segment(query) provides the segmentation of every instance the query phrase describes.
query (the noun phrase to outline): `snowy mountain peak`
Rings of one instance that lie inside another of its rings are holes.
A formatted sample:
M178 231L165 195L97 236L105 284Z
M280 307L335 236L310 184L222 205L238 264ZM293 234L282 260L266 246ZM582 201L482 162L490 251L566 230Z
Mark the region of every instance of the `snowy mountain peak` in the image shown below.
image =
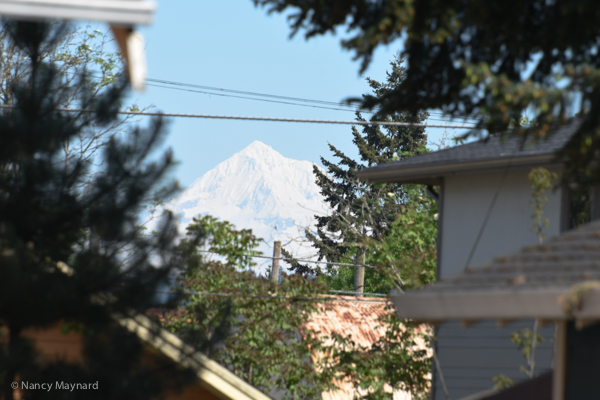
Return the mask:
M284 235L296 237L306 227L313 224L314 214L324 214L326 209L314 179L312 162L287 159L271 147L259 141L255 141L199 178L186 190L168 205L180 218L180 222L186 226L194 216L201 214L209 214L234 223L238 229L252 229L255 234L269 242L273 240L281 240Z
M270 146L263 143L257 140L255 140L245 148L239 152L233 155L233 157L239 156L253 158L276 157L284 157L276 151Z

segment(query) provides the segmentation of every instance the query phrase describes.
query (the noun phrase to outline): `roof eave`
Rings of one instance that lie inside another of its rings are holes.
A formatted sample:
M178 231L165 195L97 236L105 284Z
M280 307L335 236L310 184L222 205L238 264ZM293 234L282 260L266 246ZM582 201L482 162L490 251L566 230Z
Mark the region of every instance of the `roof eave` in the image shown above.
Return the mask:
M502 320L506 321L524 319L537 319L551 321L574 319L581 320L600 320L600 291L596 290L587 293L580 309L567 313L559 303L559 298L567 292L569 288L554 287L552 288L531 288L478 291L420 292L397 294L392 297L396 308L397 314L401 319L410 319L420 322L436 323L451 320L471 321L488 320Z
M508 168L512 170L518 169L522 169L533 166L542 166L547 167L558 165L554 160L554 154L546 154L533 156L508 158L506 157L494 159L464 162L441 163L399 168L388 167L384 164L379 166L356 172L357 176L362 180L366 180L375 183L411 183L433 185L439 184L444 176L477 173L484 171L491 172Z
M153 1L132 0L33 0L0 0L0 15L9 18L31 20L64 19L75 20L98 21L128 26L135 25L146 25L152 22L157 4Z
M268 396L246 382L221 365L205 356L192 347L183 342L179 337L159 326L146 316L142 315L136 315L132 317L118 316L112 316L119 324L137 335L141 340L159 351L167 357L185 367L193 369L200 381L201 385L223 400L271 400Z

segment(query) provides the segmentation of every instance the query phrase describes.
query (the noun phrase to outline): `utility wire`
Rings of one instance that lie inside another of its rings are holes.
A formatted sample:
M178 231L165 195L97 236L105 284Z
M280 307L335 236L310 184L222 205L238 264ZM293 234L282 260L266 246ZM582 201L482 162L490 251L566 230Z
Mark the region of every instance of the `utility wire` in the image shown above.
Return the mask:
M465 265L464 270L466 271L468 268L474 255L492 213L504 183L506 177L510 169L514 155L517 150L516 148L511 155L505 168L503 172L499 183L494 195L493 199L488 208L483 222L470 252Z
M308 99L295 97L276 95L253 92L236 90L221 88L185 83L154 79L146 79L146 81L151 82L172 85L176 86L193 88L238 94L263 97L291 101L311 103L332 106L352 107L344 103L320 100Z
M486 129L484 128L478 128L472 124L467 126L440 124L431 124L379 121L356 121L305 119L283 118L257 117L232 116L200 114L173 113L130 111L122 110L117 112L119 114L131 115L150 116L175 117L184 118L215 119L240 120L259 121L282 122L310 123L325 124L363 125L397 126L412 127L421 127L469 129ZM88 109L64 108L57 108L54 110L62 112L73 112L90 113L95 111ZM6 105L0 105L0 108L17 108L16 106Z
M157 293L174 294L180 294L189 295L225 297L229 298L234 297L281 300L298 301L329 302L334 301L357 302L387 302L387 299L350 299L346 298L342 299L334 297L305 297L281 296L241 294L217 292L189 292L167 291L156 291Z
M388 295L387 294L379 293L358 292L353 291L333 290L329 290L330 293L345 294L349 294L357 296L367 295L372 296L383 297L387 297Z
M230 89L172 81L168 80L147 78L146 81L170 86L159 86L151 83L147 85L176 90L186 90L181 88L185 88L202 89L202 91L188 90L186 91L208 94L219 94L214 92L231 93L247 96L264 97L279 100L310 103L336 107L345 107L345 109L335 108L327 108L330 109L344 111L349 111L353 112L358 111L365 113L374 113L378 111L372 111L360 109L346 103L311 99L254 92ZM429 115L435 115L445 117L444 112L428 111ZM254 100L261 100L254 98L248 97L228 96ZM302 105L302 104L283 102L283 104ZM477 121L476 119L470 118L464 118L466 123L466 120ZM171 86L176 86L179 88L169 87ZM206 90L213 91L207 93Z
M377 110L372 111L358 108L347 103L319 100L277 95L246 91L221 88L195 84L178 82L168 80L147 78L145 82L155 82L153 83L147 83L148 86L211 95L269 102L283 104L309 107L341 111L350 112L354 112L358 111L362 113L375 114ZM469 117L453 117L438 111L427 111L430 116L426 119L430 120L447 122L448 117L451 120L457 119L462 120L464 124L468 121L475 123L479 122L478 119ZM259 99L254 97L262 97L271 98L272 100ZM229 95L223 93L232 93L244 96ZM101 79L102 77L93 74L91 75ZM308 104L299 104L293 102L303 102ZM318 106L309 104L317 104Z
M349 108L345 109L332 107L321 106L312 104L300 104L286 101L255 98L243 96L227 94L210 92L198 90L181 88L177 87L172 87L162 86L154 84L147 84L147 86L177 90L189 92L196 93L226 97L243 99L259 101L272 103L283 104L315 108L333 110L349 112L353 112L360 111L364 113L374 113L369 111L363 111Z
M354 267L359 266L368 268L377 269L377 267L368 265L355 264L347 263L329 262L323 261L318 261L302 259L289 258L279 257L273 257L257 255L243 255L246 257L261 258L265 259L278 260L282 260L288 262L292 261L319 264L324 264L338 266L350 266ZM213 254L223 256L219 253L207 250L198 250L201 252Z
M301 104L288 101L263 99L259 98L250 97L220 93L210 92L202 90L193 89L178 87L173 87L157 85L158 84L147 83L147 86L196 93L225 97L242 99L259 101L272 103L298 106L348 112L353 112L351 113L359 112L365 114L374 114L378 111L371 111L353 107L342 103L331 103L333 106L326 106L311 104ZM446 122L446 119L434 116L437 115L433 113L434 117L428 117L427 120L440 121ZM471 118L471 122L475 123L477 120ZM341 107L348 107L346 108L337 108L334 106ZM437 114L443 116L442 112Z

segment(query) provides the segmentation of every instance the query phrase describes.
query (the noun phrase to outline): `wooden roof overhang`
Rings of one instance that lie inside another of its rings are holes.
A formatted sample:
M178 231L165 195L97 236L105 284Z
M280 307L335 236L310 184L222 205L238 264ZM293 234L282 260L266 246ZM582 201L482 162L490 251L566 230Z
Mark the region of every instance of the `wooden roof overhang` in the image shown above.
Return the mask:
M496 291L490 292L483 291L436 293L417 293L399 294L392 296L399 318L412 319L420 322L434 324L450 320L459 320L463 322L463 326L482 320L497 320L499 325L512 321L524 319L537 319L543 322L548 322L574 319L579 327L583 327L594 321L600 321L600 291L594 290L582 294L582 299L580 308L567 312L560 303L564 296L569 294L572 288L563 288L533 289Z
M490 172L503 171L507 169L511 170L516 170L529 169L533 166L539 166L548 168L560 166L560 163L554 162L554 154L548 155L539 155L524 157L515 157L514 159L500 158L484 160L447 162L443 163L434 163L426 165L409 165L405 167L395 168L384 168L378 169L370 168L356 172L357 176L362 180L366 180L375 183L407 183L431 185L439 185L444 176L461 175L485 172Z
M270 400L270 397L266 395L223 366L207 357L172 333L166 330L145 315L138 314L129 316L122 316L114 315L113 317L119 324L135 334L145 343L157 350L171 360L194 371L199 380L200 385L222 400Z
M140 91L144 89L147 72L143 37L133 29L137 25L147 25L152 22L157 3L153 1L139 0L0 0L0 17L30 21L60 19L67 20L99 21L109 24L121 51L126 67L127 75L134 90Z
M9 18L29 20L62 19L77 20L98 21L121 25L146 25L152 22L156 5L154 1L136 0L0 0L0 15Z
M556 157L557 152L564 146L581 125L581 119L573 119L564 125L553 127L547 137L537 141L531 138L525 140L521 137L513 137L491 136L489 138L457 146L381 164L355 171L360 180L365 180L375 183L411 183L431 185L440 184L443 178L447 176L499 171L528 169L532 167L558 167L562 164Z
M503 257L497 257L491 262L482 266L468 269L463 273L435 283L421 290L393 295L393 300L399 317L433 323L451 320L461 320L466 325L476 321L494 319L501 323L521 319L535 319L546 321L576 320L578 326L583 327L594 321L600 321L600 222L596 221L560 235L543 244L524 248L520 251Z

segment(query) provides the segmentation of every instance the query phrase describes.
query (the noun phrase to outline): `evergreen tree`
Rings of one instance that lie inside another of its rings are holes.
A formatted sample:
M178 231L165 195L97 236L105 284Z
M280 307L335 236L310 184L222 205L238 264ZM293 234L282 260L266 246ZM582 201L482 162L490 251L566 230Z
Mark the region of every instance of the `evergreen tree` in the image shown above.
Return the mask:
M408 65L405 82L383 96L373 96L362 99L361 104L384 113L425 109L439 109L456 118L471 118L491 134L505 134L508 130L513 135L543 139L551 134L556 126L566 124L576 112L581 123L573 126L574 134L559 153L559 159L565 163L564 179L568 184L597 185L600 181L600 164L598 160L600 137L597 133L600 128L600 58L597 53L600 34L597 21L598 5L597 0L561 1L522 0L507 8L504 2L463 0L383 1L362 0L253 0L254 4L268 8L269 13L278 12L288 14L292 35L304 30L306 39L344 29L349 34L341 40L341 46L361 60L361 73L366 70L377 47L395 44L400 47ZM529 124L521 127L520 122L524 115L529 115ZM482 130L470 132L480 135Z
M411 127L364 125L362 131L352 126L353 143L357 146L360 160L354 160L329 143L329 148L338 160L334 162L321 157L321 161L326 168L326 173L315 167L314 174L322 195L333 211L329 216L315 216L317 223L316 235L307 231L307 237L318 251L319 258L334 262L354 262L365 252L369 238L381 241L388 237L401 205L406 203L412 198L424 195L423 188L396 184L372 184L361 182L357 179L355 172L361 168L371 166L414 155L425 150L427 136L422 127ZM396 58L390 63L391 69L383 83L368 78L369 84L375 96L382 96L397 87L405 78L405 69L400 58ZM351 290L354 271L346 267L330 268L326 278L331 288ZM365 291L388 291L391 285L381 273L367 268L366 273ZM420 111L415 114L405 113L393 113L382 120L393 122L422 123L428 116L428 112ZM302 273L320 273L319 269L291 262L292 270ZM364 121L361 113L357 111L357 121ZM370 254L366 254L364 260L371 259ZM289 253L284 251L284 256L291 257Z
M99 382L99 391L23 391L26 398L138 399L156 397L172 378L184 383L189 376L172 368L162 369L142 362L143 347L136 336L113 324L111 316L144 312L152 303L157 283L165 277L176 263L172 247L176 232L173 220L167 215L155 236L144 236L137 226L137 212L141 204L173 165L172 153L168 152L153 162L145 161L165 136L165 122L156 117L147 129L133 128L123 141L113 137L103 149L103 169L95 172L90 181L90 159L68 157L63 150L68 144L92 133L91 126L106 127L115 122L126 88L125 82L118 80L100 92L84 70L70 85L65 83L57 65L44 58L57 46L67 29L66 25L58 24L7 21L3 25L14 43L26 56L26 64L20 79L7 88L13 107L0 111L0 331L5 336L0 351L0 397L9 400L15 395L10 383L20 380L35 382ZM43 359L23 334L27 329L46 328L62 323L63 330L82 329L84 341L84 363L78 364ZM66 102L90 111L77 113L56 110ZM174 192L175 184L162 191L163 197Z

